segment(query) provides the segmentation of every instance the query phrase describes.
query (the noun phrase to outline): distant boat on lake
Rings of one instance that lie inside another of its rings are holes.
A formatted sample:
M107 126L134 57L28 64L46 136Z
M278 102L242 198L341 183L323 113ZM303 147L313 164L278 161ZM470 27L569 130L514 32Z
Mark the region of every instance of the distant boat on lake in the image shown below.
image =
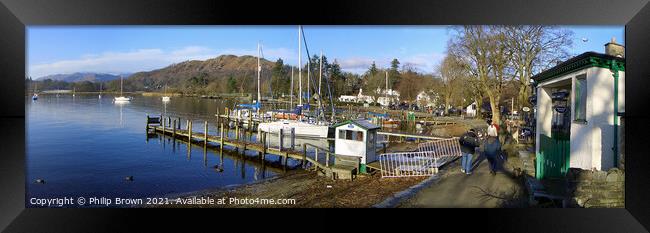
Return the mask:
M35 86L33 92L34 92L32 98L32 100L37 100L38 98L38 94L36 93L37 91L37 83L35 83Z
M170 100L170 96L168 96L166 92L167 88L167 86L165 86L165 93L162 98L162 101L165 102L169 102Z
M118 103L122 102L120 103L130 102L131 100L131 98L129 97L124 97L123 94L123 79L121 75L120 78L120 96L114 98L114 102Z

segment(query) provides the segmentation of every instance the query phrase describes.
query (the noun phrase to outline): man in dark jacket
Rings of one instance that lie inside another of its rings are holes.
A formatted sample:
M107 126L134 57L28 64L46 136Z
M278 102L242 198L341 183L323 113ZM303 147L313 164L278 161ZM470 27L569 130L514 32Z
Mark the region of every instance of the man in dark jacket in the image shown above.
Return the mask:
M471 174L472 161L473 155L476 147L479 147L479 143L478 136L473 128L468 131L459 138L459 142L461 146L462 157L461 160L461 171L468 175Z
M498 137L498 129L494 126L490 126L488 129L488 137L485 141L484 146L484 151L485 155L488 160L490 167L490 174L495 175L498 168L498 157L501 153L501 144Z

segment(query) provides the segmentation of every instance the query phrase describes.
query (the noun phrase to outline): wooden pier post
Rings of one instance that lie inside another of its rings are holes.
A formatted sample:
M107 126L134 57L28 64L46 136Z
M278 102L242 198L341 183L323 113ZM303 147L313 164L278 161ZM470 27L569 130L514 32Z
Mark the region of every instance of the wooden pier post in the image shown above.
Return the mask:
M267 136L268 135L265 131L262 136L263 140L262 144L263 148L262 146L262 153L261 151L262 155L260 156L262 156L262 160L265 160L265 156L267 148L267 146L266 142Z
M176 120L173 120L173 131L172 129L173 134L173 138L175 138L176 134Z
M301 166L305 167L304 166L306 162L307 149L306 146L307 148L306 144L303 143L303 158L301 164Z
M146 118L145 131L148 132L149 126L149 116L147 113Z
M166 133L166 124L165 120L161 115L161 122L163 130L163 135L167 134Z
M284 165L283 167L285 171L287 167L288 157L289 159L288 153L285 153L284 156Z
M187 123L188 121L187 125L188 131L188 141L191 142L192 138L192 121L188 120Z
M249 112L248 116L249 115L248 130L251 131L252 131L253 127L252 112Z
M178 129L181 129L181 118L180 117L176 118L178 119L178 126L177 124Z
M314 155L315 159L315 162L318 163L318 156L319 150L316 146L315 149L315 157ZM314 169L317 170L318 170L318 167L315 163L314 166L315 164Z
M217 116L216 120L218 120L216 122L218 126L220 122L220 115L218 107L217 109L216 118Z
M280 128L279 131L279 137L278 139L279 145L278 149L281 151L282 151L283 145L283 130L284 132L283 128Z
M207 147L208 139L208 122L206 121L204 121L204 147Z
M290 133L290 142L291 150L295 150L295 128L291 128Z
M329 167L330 153L331 152L327 152L326 154L326 158L325 163L326 167Z
M220 125L220 155L223 156L224 140L224 125L223 121Z
M239 140L239 120L237 117L235 120L235 135L236 133L235 138L237 140Z

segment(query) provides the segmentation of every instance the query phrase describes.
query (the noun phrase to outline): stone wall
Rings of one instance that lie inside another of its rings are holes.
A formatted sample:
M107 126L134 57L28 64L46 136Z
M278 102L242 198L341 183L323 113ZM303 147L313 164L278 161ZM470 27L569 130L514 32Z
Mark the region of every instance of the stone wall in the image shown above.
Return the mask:
M567 176L569 184L569 193L571 197L571 204L576 206L588 208L624 208L624 180L625 175L624 171L617 168L613 168L607 171L594 171L571 168Z

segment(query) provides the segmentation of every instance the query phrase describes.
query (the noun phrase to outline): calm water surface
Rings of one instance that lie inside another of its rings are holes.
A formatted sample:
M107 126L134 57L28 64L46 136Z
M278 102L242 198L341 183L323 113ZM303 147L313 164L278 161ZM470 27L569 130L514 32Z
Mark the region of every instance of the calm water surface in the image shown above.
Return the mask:
M207 120L213 123L209 128L210 134L217 134L214 113L225 106L220 100L175 97L167 104L163 104L160 97L148 97L136 95L131 103L123 104L112 103L113 96L105 94L101 100L95 95L82 95L78 94L74 97L67 95L41 95L37 101L32 101L31 97L26 99L27 123L26 159L27 169L26 180L27 198L67 197L101 197L114 198L118 197L131 198L157 197L247 183L274 176L284 171L280 168L262 165L259 161L245 160L239 155L224 152L224 156L220 156L219 152L196 145L190 146L185 142L162 136L147 136L145 129L145 116L162 114L181 117L183 122L190 117L196 120L192 127L197 131L203 131L203 121ZM277 157L267 155L267 161L274 162ZM35 179L45 179L45 184L36 184ZM215 165L222 167L223 171L214 170ZM133 176L133 181L126 181L126 176ZM290 161L291 166L297 161ZM248 155L254 158L254 153ZM314 142L324 144L328 142Z

